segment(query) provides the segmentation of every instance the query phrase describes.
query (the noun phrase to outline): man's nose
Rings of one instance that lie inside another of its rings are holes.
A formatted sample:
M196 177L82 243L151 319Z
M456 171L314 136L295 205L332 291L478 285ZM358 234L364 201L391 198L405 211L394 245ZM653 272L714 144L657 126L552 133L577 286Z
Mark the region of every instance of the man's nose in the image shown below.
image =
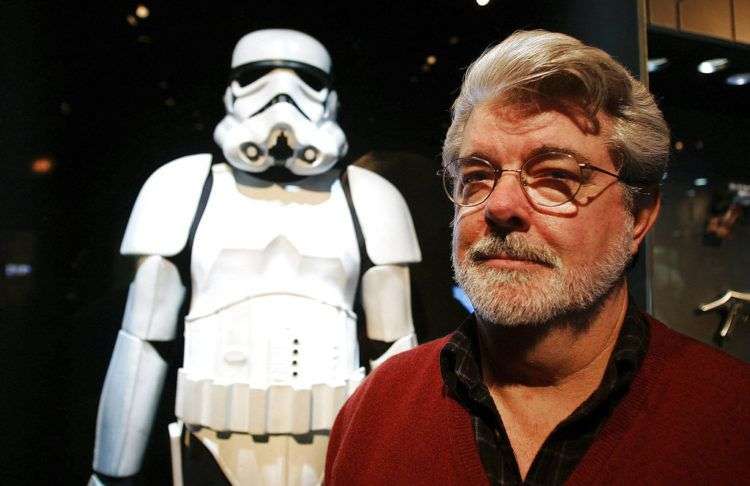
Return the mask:
M499 176L492 192L485 203L484 209L485 219L494 226L509 231L522 231L528 228L531 208L523 189L519 171L511 170L504 170Z

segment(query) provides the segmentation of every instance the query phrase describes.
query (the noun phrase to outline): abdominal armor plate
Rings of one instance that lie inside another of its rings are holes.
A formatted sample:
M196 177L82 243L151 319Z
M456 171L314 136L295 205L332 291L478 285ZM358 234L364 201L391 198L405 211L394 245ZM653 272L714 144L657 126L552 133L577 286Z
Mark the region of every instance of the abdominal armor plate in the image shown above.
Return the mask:
M188 424L204 426L216 430L256 434L283 433L303 434L310 431L330 429L336 414L346 398L364 377L364 370L359 367L355 316L345 294L347 275L342 262L336 258L303 256L284 236L278 236L262 250L222 250L212 266L202 291L196 296L185 324L185 363L178 373L176 415Z

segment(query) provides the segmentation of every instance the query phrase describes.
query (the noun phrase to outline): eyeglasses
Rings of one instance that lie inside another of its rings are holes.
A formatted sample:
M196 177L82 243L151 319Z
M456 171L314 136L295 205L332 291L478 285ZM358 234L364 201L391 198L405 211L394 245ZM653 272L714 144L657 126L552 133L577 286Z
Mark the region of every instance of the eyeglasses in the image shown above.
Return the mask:
M520 169L498 169L486 160L473 156L454 159L437 173L442 176L444 189L449 199L458 206L474 206L484 203L489 197L503 172L515 172L519 174L521 186L530 201L541 206L548 207L559 206L574 199L584 182L588 180L592 171L598 171L612 176L620 180L620 175L581 161L571 154L552 151L541 153L530 158L523 163Z

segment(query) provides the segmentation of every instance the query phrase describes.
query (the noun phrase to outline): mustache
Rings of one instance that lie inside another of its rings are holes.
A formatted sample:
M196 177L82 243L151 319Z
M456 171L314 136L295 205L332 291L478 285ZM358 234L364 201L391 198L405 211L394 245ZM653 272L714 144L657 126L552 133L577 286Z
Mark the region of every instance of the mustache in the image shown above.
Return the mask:
M558 268L560 265L560 258L551 250L545 246L530 244L524 236L514 233L503 236L492 234L486 235L472 245L468 252L467 257L471 262L480 262L488 259L495 258L500 255L509 258L529 261L547 266L553 268Z

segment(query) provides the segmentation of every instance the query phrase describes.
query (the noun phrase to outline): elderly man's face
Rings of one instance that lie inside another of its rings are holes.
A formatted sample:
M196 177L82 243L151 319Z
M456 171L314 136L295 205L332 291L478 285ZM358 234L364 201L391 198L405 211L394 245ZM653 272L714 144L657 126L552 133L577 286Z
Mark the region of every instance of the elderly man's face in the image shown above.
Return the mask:
M453 238L453 264L457 280L472 301L480 317L487 321L507 325L544 323L568 313L588 310L620 280L627 264L636 251L645 231L624 205L623 189L613 176L596 172L584 183L574 200L554 208L537 207L524 195L517 172L504 172L488 200L477 207L456 207ZM582 130L583 119L573 119L557 110L528 114L512 106L483 104L474 110L465 128L460 156L478 156L501 168L518 169L531 153L544 148L573 152L598 167L616 172L607 144L611 126L608 117L599 115L600 129L595 135Z

